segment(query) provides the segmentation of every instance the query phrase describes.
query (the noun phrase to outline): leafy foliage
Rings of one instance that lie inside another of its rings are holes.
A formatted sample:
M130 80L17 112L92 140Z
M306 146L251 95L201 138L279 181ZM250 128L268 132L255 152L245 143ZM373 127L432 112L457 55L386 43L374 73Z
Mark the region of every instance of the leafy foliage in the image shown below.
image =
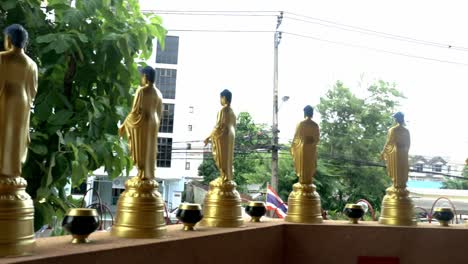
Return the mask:
M49 0L47 4L37 0L2 0L0 4L0 28L15 23L23 24L30 34L30 42L26 52L39 64L39 87L31 120L31 141L28 158L23 170L23 175L28 181L27 191L34 198L36 211L35 220L36 228L50 222L52 215L60 215L66 210L67 206L64 188L71 180L72 186L79 186L87 176L89 172L103 166L111 177L116 177L125 170L129 170L131 165L126 144L117 137L117 124L125 118L132 100L132 89L138 82L138 76L136 60L148 58L152 51L152 43L154 38L164 39L165 30L161 25L161 19L156 16L147 17L140 12L138 0L76 0L73 7L68 0Z
M390 181L379 158L379 154L385 143L387 131L392 125L391 115L396 111L400 99L405 97L393 85L383 81L379 81L367 88L367 96L363 98L354 95L351 90L338 81L333 88L328 91L325 96L320 99L320 103L317 107L321 117L321 141L319 145L319 155L322 165L319 165L319 170L316 178L318 189L321 194L323 208L341 210L347 202L354 202L362 198L367 200L378 209L386 187L390 186Z
M442 183L442 188L445 189L459 189L468 190L468 161L467 163L464 167L462 174L463 177L467 179L449 179Z
M293 162L289 152L280 152L280 158L278 162L278 194L284 202L287 202L289 194L292 190L292 185L298 181L298 177L296 176Z
M464 180L460 179L450 179L442 183L442 189L455 189L468 190L468 179Z

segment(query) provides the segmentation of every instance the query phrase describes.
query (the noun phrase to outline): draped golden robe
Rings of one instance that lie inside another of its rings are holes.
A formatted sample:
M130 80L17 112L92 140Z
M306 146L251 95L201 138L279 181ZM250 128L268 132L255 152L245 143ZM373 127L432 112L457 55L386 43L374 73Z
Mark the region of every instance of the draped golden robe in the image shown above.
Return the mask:
M319 127L316 123L309 118L307 118L298 124L295 133L293 141L291 147L291 152L295 168L296 174L299 178L299 183L304 184L312 184L313 178L315 176L317 165L317 152L316 148L320 138Z
M408 158L408 154L410 146L410 134L408 129L406 129L403 125L398 124L389 129L386 143L382 152L383 157L387 164L387 172L389 176L393 182L393 187L398 188L406 188L406 184L408 179L409 167Z
M212 151L216 166L218 167L222 181L233 180L233 167L234 151L235 135L236 117L232 109L229 105L225 105L219 112L217 117L217 121L216 125L211 134L212 146L213 146Z
M121 135L125 133L127 136L132 158L138 169L138 177L141 179L155 179L155 169L157 154L157 137L162 116L162 110L163 106L162 101L162 96L159 90L153 86L147 86L138 88L134 100L132 109L126 118L122 126L119 130Z
M34 98L37 91L37 81L38 77L37 64L22 52L16 52L9 51L0 53L0 174L10 176L21 176L22 163L26 158L29 141L29 131L30 113Z

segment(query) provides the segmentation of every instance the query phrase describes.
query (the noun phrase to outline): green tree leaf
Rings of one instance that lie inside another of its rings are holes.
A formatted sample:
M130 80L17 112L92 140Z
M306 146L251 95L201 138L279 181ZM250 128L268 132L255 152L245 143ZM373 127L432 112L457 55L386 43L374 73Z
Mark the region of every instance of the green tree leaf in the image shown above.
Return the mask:
M61 110L52 115L48 118L48 123L54 125L63 125L70 121L70 119L73 115L73 112L66 110Z
M39 155L43 156L47 154L48 150L47 146L38 144L31 144L29 147L30 150Z

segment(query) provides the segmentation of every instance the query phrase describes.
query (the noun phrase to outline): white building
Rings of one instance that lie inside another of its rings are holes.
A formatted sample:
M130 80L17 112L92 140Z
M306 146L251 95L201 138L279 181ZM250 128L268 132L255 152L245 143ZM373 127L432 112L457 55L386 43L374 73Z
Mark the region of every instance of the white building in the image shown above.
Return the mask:
M465 219L468 212L468 190L463 190L441 189L442 183L453 176L457 177L461 177L464 166L461 162L452 161L449 157L444 157L436 156L432 157L416 155L410 157L410 170L408 184L408 189L414 204L419 213L425 210L428 214L432 207L442 206L449 207L454 206L458 214L463 214Z
M461 177L464 165L460 163L453 162L447 157L442 157L438 156L430 157L416 155L410 157L410 169L408 185L409 188L429 188L436 189L441 187L443 182L452 176Z
M184 95L184 90L192 88L178 86L178 79L184 74L179 72L179 63L184 61L179 56L180 40L178 36L167 36L165 42L165 47L164 51L155 40L153 56L146 63L156 69L156 85L163 95L164 111L158 138L158 155L156 176L161 185L160 189L165 201L170 209L177 207L182 201L182 193L184 189L185 180L198 179L198 167L201 163L203 158L201 138L198 136L196 123L197 117L197 110Z

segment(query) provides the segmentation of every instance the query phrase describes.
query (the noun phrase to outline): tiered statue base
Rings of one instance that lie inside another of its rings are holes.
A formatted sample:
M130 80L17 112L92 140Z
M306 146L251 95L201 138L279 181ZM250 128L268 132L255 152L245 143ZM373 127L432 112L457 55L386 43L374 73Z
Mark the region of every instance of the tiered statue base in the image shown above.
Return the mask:
M166 232L166 228L164 216L164 203L158 190L158 183L154 180L141 179L134 177L125 183L126 189L121 195L118 201L116 216L116 221L110 233L114 236L126 238L158 238L164 236Z
M408 226L412 226L416 225L416 220L414 210L414 206L411 199L409 197L409 192L406 188L402 189L398 189L393 187L389 187L386 191L386 194L383 199L382 204L381 215L379 219L379 223L386 225Z
M21 177L11 177L0 175L0 256L10 256L29 255L33 253L35 247L34 226L34 209L33 202L25 190L27 184L26 180Z
M205 197L203 211L203 219L199 224L203 226L216 227L238 227L243 225L241 201L240 196L236 189L236 183L233 181L223 181L220 177L210 182L210 188Z
M323 221L321 210L321 206L320 197L316 190L316 186L313 184L305 184L297 183L293 185L293 190L290 194L288 200L288 211L286 216L285 221L289 222L302 223L322 223Z

